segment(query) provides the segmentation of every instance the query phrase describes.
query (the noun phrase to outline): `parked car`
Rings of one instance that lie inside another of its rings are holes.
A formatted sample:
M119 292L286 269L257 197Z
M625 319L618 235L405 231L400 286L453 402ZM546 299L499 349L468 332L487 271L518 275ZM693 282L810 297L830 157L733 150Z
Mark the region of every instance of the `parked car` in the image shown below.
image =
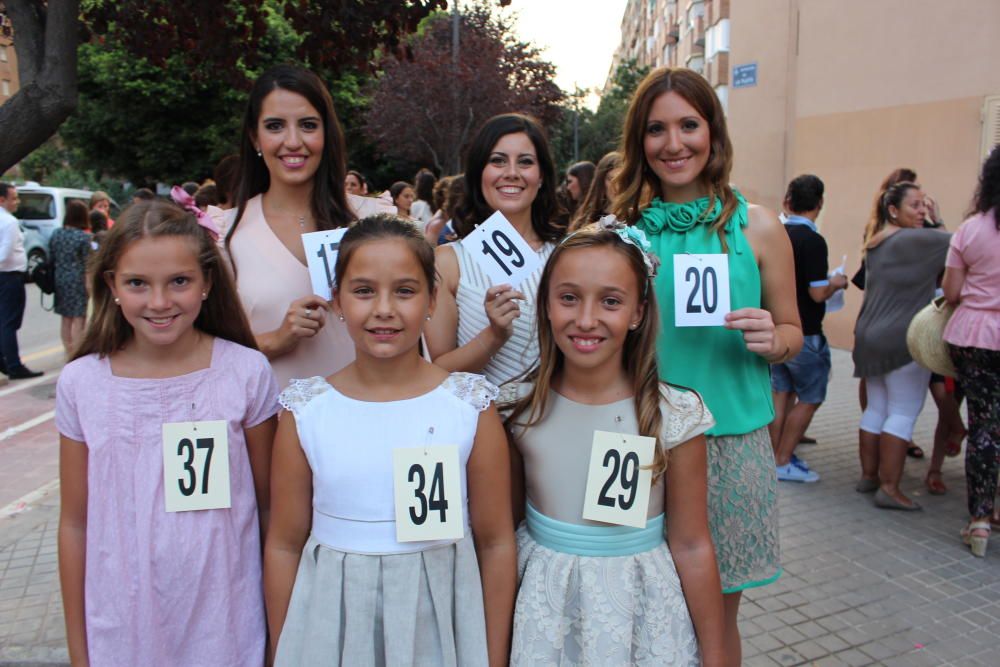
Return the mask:
M24 231L25 249L30 267L46 259L48 254L48 241L53 231L61 226L65 215L68 202L78 200L89 206L90 199L93 193L88 190L43 186L33 181L16 187L21 202L14 214L19 220ZM112 200L111 205L112 218L118 217L119 205Z

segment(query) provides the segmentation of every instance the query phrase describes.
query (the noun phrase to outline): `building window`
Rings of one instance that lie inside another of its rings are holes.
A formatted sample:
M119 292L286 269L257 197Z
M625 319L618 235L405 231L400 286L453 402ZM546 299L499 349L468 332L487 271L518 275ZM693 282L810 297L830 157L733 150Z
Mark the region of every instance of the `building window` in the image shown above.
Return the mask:
M0 45L0 62L8 62L8 45Z
M700 55L692 55L688 57L686 65L688 68L700 74L704 74L704 57Z
M726 114L728 115L728 103L729 85L720 85L715 87L715 91L718 98Z
M5 79L0 82L0 94L6 96L10 96L10 81Z
M722 18L706 31L706 58L710 59L720 52L728 52L730 49L730 20L727 18Z

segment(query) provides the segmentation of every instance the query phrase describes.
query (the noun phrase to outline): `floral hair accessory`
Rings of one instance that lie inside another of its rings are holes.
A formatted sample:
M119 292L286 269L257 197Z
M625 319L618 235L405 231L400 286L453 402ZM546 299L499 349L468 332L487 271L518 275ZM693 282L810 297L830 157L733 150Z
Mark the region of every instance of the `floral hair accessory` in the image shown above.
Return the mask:
M217 241L220 236L220 231L216 223L206 212L201 210L196 204L195 199L179 186L173 186L170 192L172 200L180 206L194 215L199 225L206 229L213 239Z
M638 248L641 253L647 269L648 278L652 279L656 276L661 261L652 251L652 246L643 231L633 226L627 225L619 220L613 215L608 215L599 219L596 224L597 228L603 231L610 231L614 233L623 241Z

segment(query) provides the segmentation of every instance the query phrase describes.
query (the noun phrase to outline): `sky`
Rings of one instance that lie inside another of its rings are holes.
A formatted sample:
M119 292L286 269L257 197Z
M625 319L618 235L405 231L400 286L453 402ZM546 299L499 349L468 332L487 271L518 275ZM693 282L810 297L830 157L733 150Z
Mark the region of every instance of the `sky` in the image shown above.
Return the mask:
M518 15L517 26L519 38L543 49L543 57L557 66L556 82L564 91L571 92L576 87L602 89L607 77L613 54L621 39L620 27L627 0L512 0L509 9ZM587 101L587 105L595 109L599 98L593 94Z

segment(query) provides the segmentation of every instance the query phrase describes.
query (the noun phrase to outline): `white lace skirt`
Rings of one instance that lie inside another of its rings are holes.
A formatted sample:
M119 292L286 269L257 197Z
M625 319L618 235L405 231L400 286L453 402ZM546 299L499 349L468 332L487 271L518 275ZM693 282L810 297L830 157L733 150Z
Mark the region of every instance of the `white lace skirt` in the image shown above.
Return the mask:
M630 556L598 557L579 556L555 551L537 544L523 524L517 532L520 587L515 608L511 665L528 667L540 665L620 667L633 666L679 667L700 665L696 637L678 576L667 544L663 543L651 550Z
M385 555L348 554L322 546L311 537L303 550L286 619L277 647L275 667L319 667L324 666L371 667L417 665L485 667L488 663L482 590L477 560L471 536L453 544L413 553Z

